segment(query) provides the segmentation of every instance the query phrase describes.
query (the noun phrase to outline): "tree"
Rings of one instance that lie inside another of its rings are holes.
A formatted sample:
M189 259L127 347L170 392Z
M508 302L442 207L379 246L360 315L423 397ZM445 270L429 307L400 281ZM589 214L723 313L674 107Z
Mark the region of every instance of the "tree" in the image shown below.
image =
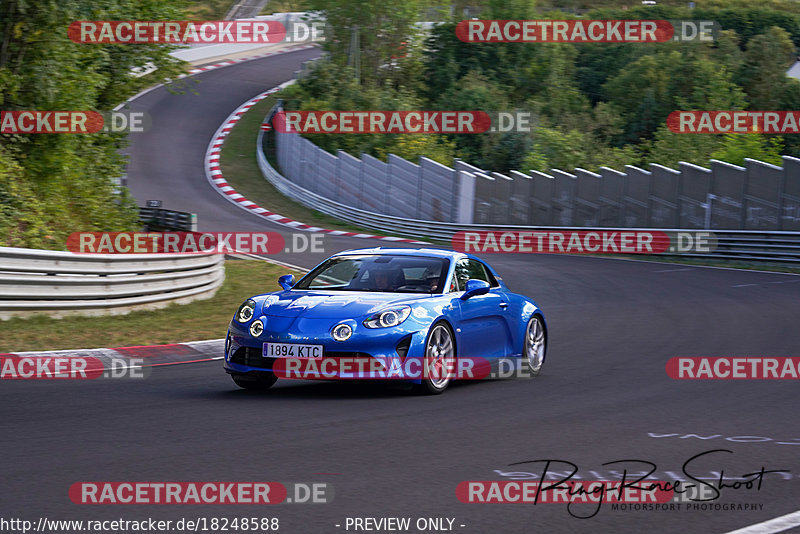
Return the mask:
M669 113L675 109L674 95L670 94L671 84L675 71L683 62L683 56L676 50L645 56L637 60L608 81L602 88L608 100L616 105L620 111L625 124L624 142L634 142L640 138L648 138L652 135L656 125L663 122Z
M75 20L173 20L181 18L180 6L166 0L139 2L132 0L9 0L0 5L0 105L5 110L84 110L107 111L146 85L172 77L184 68L167 54L174 46L156 44L144 45L108 45L76 43L69 40L66 29ZM124 159L119 153L126 143L123 134L92 134L28 135L0 135L0 147L5 171L0 199L0 207L11 242L17 245L64 247L66 235L74 231L109 230L131 230L138 226L138 212L129 196L118 192L112 180L123 174ZM158 67L155 74L141 78L132 77L129 70L149 63Z
M723 143L722 136L709 134L681 134L671 132L665 124L657 130L651 143L645 143L640 146L643 155L642 160L649 163L655 163L674 168L682 161L707 167L711 153L721 148Z
M489 80L478 71L468 73L454 86L446 93L442 95L435 105L441 110L473 110L492 111L508 109L509 105L501 88ZM489 159L495 145L499 140L499 136L488 133L482 134L453 134L448 136L457 146L456 156L478 167L486 167L490 164Z
M567 122L570 116L588 113L590 108L588 99L580 92L574 79L575 71L575 59L578 51L571 45L554 43L541 45L548 51L549 60L544 77L545 86L539 98L542 104L541 113L558 123L570 126Z
M720 24L723 30L734 30L746 42L755 36L767 33L770 27L780 27L790 36L795 45L800 46L800 19L797 6L795 2L794 13L781 12L771 7L760 5L755 8L751 5L743 6L726 6L722 9L715 7L702 7L695 9L691 18L703 20L713 20ZM750 0L743 1L751 4Z
M795 48L786 31L778 27L771 27L766 33L755 36L747 42L747 48L743 56L743 63L740 72L740 82L748 96L751 110L773 110L778 108L787 90L787 81L786 70L795 59Z
M650 139L658 127L672 111L686 109L742 109L745 103L741 89L733 82L731 73L708 57L698 44L689 43L651 55L642 57L607 82L603 88L609 101L619 108L625 124L624 142L637 142L641 138Z
M53 248L53 242L47 238L47 229L43 223L44 216L41 204L27 182L22 177L23 171L6 148L0 145L0 246L19 246L24 245L42 248Z
M326 20L326 38L323 48L331 54L331 59L335 64L356 66L354 73L362 84L381 86L388 80L396 79L396 66L392 58L406 53L404 48L416 33L414 26L421 11L421 0L405 0L401 2L394 2L382 0L309 0L312 10L320 11Z
M547 171L554 168L568 171L585 164L587 159L585 134L574 130L565 133L556 128L539 127L535 129L533 136L533 148L524 161L522 166L526 170L531 170Z
M711 158L737 165L744 166L746 158L754 159L780 166L782 165L781 153L783 148L780 137L770 137L759 134L726 134L724 138L723 146L711 154Z
M712 56L715 61L724 65L728 72L735 73L739 73L744 60L742 51L740 47L740 38L734 30L726 30L721 32L719 37L714 43L712 49Z

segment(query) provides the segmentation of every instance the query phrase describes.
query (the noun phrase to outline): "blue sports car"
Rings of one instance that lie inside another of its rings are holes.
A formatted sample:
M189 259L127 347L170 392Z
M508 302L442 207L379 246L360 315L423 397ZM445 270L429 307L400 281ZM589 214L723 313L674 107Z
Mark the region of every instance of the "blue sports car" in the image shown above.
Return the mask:
M296 282L291 274L280 277L279 284L284 290L250 297L238 308L230 324L226 338L224 367L238 386L248 389L266 389L273 385L278 377L349 378L372 377L405 379L414 383L421 392L435 394L443 392L452 380L460 377L462 359L489 361L513 361L530 376L538 374L544 362L547 344L547 328L543 314L534 301L510 291L501 278L488 264L470 255L446 250L370 248L346 251L333 255ZM347 358L362 360L358 368L335 367ZM310 369L321 374L292 374L292 369ZM318 364L324 360L334 365L328 369ZM414 368L409 362L423 362ZM363 360L368 362L366 375Z

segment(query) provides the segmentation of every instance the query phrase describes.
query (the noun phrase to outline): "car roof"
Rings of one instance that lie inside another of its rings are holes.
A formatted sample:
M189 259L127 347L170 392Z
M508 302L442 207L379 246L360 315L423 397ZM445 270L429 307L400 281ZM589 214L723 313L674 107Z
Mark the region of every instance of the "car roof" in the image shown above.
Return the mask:
M333 255L333 257L349 255L360 255L364 254L381 255L418 256L425 257L436 257L452 259L453 260L467 256L466 254L445 249L425 248L395 248L375 247L373 248L355 249L343 251Z

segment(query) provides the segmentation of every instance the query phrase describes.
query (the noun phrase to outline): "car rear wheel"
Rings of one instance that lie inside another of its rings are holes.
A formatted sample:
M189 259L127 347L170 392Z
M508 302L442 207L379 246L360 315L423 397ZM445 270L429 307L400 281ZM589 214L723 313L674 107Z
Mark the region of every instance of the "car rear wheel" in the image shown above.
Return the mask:
M277 381L277 377L273 373L261 374L257 376L237 375L231 375L233 380L239 387L250 390L263 391L268 389Z
M534 315L528 323L526 330L523 355L526 359L527 370L534 376L539 375L545 360L546 352L546 334L542 320L538 315Z
M450 328L443 322L439 322L432 327L426 343L424 365L424 375L418 388L421 393L428 394L440 394L448 387L455 369L456 359L455 341Z

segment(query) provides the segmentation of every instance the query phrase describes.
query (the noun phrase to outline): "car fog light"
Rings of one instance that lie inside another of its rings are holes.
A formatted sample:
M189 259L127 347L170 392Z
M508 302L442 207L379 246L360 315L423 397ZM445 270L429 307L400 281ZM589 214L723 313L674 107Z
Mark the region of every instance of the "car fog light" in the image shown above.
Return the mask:
M344 341L350 338L352 334L352 328L347 324L340 324L333 328L332 335L335 341Z
M251 335L254 337L259 337L263 332L264 326L261 320L255 320L250 326L249 330Z

